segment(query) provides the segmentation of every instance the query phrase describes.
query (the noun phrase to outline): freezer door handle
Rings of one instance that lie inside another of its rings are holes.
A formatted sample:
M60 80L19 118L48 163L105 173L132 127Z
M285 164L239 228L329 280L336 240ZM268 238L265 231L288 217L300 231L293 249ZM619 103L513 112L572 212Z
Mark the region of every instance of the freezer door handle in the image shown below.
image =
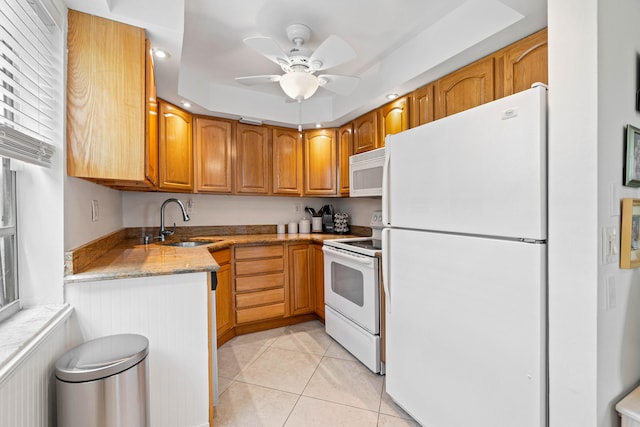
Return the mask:
M382 192L382 218L384 226L390 226L390 221L389 217L390 211L389 188L390 187L389 180L390 154L390 150L387 145L385 148L385 159L383 167Z
M383 228L382 233L382 274L383 288L385 295L385 309L386 313L391 313L391 293L390 289L391 285L390 280L390 252L389 248L390 242L390 228Z

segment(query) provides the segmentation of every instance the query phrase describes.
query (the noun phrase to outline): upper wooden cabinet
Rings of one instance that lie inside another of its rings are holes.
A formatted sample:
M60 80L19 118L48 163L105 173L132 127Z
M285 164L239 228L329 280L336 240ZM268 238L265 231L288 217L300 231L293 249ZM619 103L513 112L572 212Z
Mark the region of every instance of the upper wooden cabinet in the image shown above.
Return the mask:
M237 153L235 173L236 193L244 193L269 194L269 131L268 127L242 124L238 123L236 134L236 153Z
M300 133L294 129L274 128L272 130L272 193L284 195L302 195L303 189L303 158L302 139Z
M314 130L304 131L304 195L321 196L337 195L337 148L336 131L333 129L320 129Z
M494 83L493 58L489 57L471 64L440 79L436 83L436 95L437 99L435 111L437 119L445 117L494 100Z
M157 175L157 156L155 156L154 125L149 121L148 100L155 101L155 88L153 78L152 64L146 48L146 37L143 29L75 11L69 9L68 18L67 108L67 175L95 180L103 184L123 188L154 188Z
M356 154L372 150L373 149L378 148L378 116L377 111L374 110L366 114L355 119L353 123L353 145L352 154Z
M540 82L548 84L548 54L547 29L545 28L497 52L494 56L495 60L496 84L495 93L497 98L513 94L530 88L533 83Z
M349 158L351 154L353 139L352 122L339 128L338 132L339 170L338 168L339 178L339 192L341 196L349 196L350 188Z
M412 118L410 126L413 128L433 121L435 116L434 111L435 102L434 97L434 84L429 84L422 87L413 92L412 97L413 101L413 105L411 109Z
M383 147L385 144L385 139L387 135L398 133L408 129L410 124L410 96L405 96L394 101L382 106L378 109L379 115L380 130L379 135L380 139L377 144L377 147Z
M234 123L226 120L201 117L196 117L195 122L195 188L197 192L220 193L232 193L233 187L232 150Z
M161 190L187 192L194 190L192 127L192 118L191 114L171 104L160 100L159 105L159 155L160 163L159 172L160 182L159 186Z

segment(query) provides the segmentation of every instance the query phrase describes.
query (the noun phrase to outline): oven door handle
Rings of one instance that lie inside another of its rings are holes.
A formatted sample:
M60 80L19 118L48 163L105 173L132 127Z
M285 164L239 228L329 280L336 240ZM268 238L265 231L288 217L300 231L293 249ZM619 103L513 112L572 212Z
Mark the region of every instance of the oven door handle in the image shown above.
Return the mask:
M344 250L324 245L322 249L325 254L344 258L350 261L356 262L360 264L368 266L372 266L374 262L372 257L357 254Z

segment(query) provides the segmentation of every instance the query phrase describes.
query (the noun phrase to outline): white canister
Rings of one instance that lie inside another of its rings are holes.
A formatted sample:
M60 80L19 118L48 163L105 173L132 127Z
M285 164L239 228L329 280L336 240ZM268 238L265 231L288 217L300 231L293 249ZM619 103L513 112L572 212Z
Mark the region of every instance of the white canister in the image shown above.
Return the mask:
M303 234L309 234L311 231L311 224L310 220L306 219L301 219L299 223L299 232Z
M288 233L291 234L297 234L298 232L298 223L296 222L290 222L288 225Z
M277 234L285 234L285 224L277 224Z
M312 217L312 231L315 232L322 232L322 220L323 220L322 216L316 216Z

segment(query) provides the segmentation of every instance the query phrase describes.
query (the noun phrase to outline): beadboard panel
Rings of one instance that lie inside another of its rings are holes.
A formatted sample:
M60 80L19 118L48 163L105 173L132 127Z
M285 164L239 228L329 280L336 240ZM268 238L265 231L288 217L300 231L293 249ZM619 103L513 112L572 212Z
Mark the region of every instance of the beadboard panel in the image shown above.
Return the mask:
M208 321L207 304L208 298L207 273L186 274L65 284L66 301L75 307L79 325L85 340L121 333L137 333L149 338L148 372L150 423L153 427L196 426L208 426L209 403L208 364Z
M33 350L20 364L0 385L0 426L23 427L43 427L56 426L55 393L55 363L60 356L69 349L82 342L79 331L71 325L74 321L74 316L61 322L40 342L36 344Z

